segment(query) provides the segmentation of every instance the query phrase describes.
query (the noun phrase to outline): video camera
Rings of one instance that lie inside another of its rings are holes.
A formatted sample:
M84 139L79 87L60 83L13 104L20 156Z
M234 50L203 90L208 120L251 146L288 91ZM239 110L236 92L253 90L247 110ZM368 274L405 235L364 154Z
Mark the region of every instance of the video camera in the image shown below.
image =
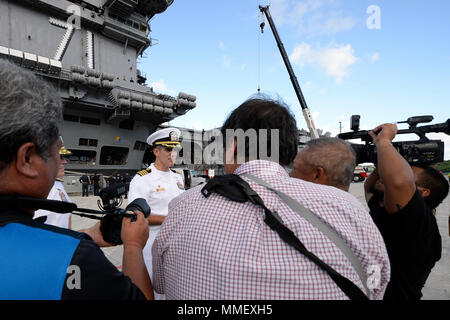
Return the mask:
M409 141L393 142L393 145L397 150L410 165L428 165L444 161L444 143L440 140L431 140L426 137L426 133L432 132L437 133L441 132L450 135L450 118L445 122L433 125L417 126L418 124L432 122L433 116L428 115L426 116L419 116L411 117L404 121L396 122L399 123L408 123L409 129L398 130L396 134L415 134L419 136L419 140L415 141ZM366 144L351 144L356 154L356 163L364 163L366 162L377 163L377 152L372 140L372 138L366 130L359 131L359 127L360 115L353 115L351 118L351 129L354 132L341 133L337 137L344 140L360 139Z
M62 214L67 213L72 213L82 217L100 220L101 222L100 229L102 233L103 239L107 242L114 244L122 244L121 233L122 221L124 217L130 217L133 222L137 219L136 214L127 212L136 210L142 212L146 218L150 215L151 211L145 199L139 197L133 201L124 209L119 208L122 202L121 196L127 192L127 187L123 188L125 184L118 184L101 190L102 205L98 201L101 211L83 208L78 208L75 203L62 201L34 198L17 195L0 195L0 204L20 208L27 208L35 210L42 209ZM101 218L99 215L103 215Z
M99 191L99 196L102 201L98 200L98 205L102 212L106 213L101 220L100 228L104 240L110 243L117 244L122 244L121 235L121 229L123 217L131 217L132 221L135 221L137 215L125 213L128 211L132 211L137 210L143 212L145 219L150 215L151 210L144 198L138 198L133 201L124 209L119 208L121 205L123 200L122 196L126 194L128 191L129 186L124 183L120 183L105 188Z

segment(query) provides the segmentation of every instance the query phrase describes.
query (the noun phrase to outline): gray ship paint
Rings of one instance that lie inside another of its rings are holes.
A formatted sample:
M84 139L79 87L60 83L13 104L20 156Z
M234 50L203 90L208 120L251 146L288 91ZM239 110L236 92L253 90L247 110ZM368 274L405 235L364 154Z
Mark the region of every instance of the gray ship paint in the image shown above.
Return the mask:
M148 135L156 130L158 126L179 116L196 107L195 96L180 92L177 97L159 94L145 84L145 79L136 67L138 57L151 46L149 19L156 14L162 13L172 4L173 0L86 0L82 1L50 0L0 0L0 58L5 58L33 71L58 88L64 107L64 120L62 131L66 148L74 152L65 168L69 171L86 172L96 172L108 174L124 171L136 171L141 169L146 147L145 142Z

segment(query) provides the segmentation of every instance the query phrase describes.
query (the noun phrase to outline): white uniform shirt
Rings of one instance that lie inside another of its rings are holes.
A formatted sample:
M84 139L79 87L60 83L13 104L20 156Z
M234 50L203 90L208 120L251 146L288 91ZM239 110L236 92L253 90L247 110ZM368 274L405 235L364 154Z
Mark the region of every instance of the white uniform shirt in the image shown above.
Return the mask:
M69 228L69 219L71 215L70 213L62 214L40 209L35 212L34 217L35 218L43 216L47 216L45 223L51 225L64 228ZM53 186L48 195L47 200L54 200L72 202L69 197L65 190L63 185L61 181L56 180Z
M128 196L128 203L130 203L137 198L144 198L148 203L151 209L151 214L167 216L168 210L168 205L170 201L184 191L184 184L182 175L174 172L170 170L166 172L156 169L153 162L148 169L150 172L143 175L142 176L138 174L133 178L130 184Z
M182 173L176 173L171 170L167 171L167 172L156 169L153 162L147 170L151 172L146 173L145 170L141 171L143 175L137 174L132 180L129 187L128 198L128 203L130 203L137 198L142 198L146 200L151 209L151 214L158 215L167 216L168 212L168 205L170 201L179 195L184 191L184 183ZM161 225L149 226L149 237L146 246L144 247L143 254L146 266L151 279L153 279L152 270L152 259L151 250L154 240L160 229Z

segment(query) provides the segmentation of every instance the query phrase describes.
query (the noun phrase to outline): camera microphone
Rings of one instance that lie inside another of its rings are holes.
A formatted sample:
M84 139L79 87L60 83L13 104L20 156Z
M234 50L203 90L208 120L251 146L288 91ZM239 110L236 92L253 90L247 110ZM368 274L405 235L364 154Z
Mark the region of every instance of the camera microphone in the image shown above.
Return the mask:
M107 187L100 190L99 195L100 198L104 199L110 199L117 198L127 193L129 189L129 188L128 184L122 183L118 183L120 184L115 184Z
M0 198L0 202L10 206L25 208L34 209L32 210L42 209L58 213L69 213L77 209L77 205L74 203L62 201L55 200L51 200L35 198L21 196L15 195L2 195Z

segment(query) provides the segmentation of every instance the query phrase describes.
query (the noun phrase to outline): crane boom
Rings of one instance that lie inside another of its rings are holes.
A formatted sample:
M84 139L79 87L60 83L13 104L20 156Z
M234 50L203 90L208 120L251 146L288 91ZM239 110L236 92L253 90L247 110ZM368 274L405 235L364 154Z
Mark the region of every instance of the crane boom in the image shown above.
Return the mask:
M311 138L319 138L319 135L313 121L311 114L309 110L294 72L287 55L283 44L280 38L272 18L269 10L269 6L259 6L260 11L265 14L271 28L276 41L280 52L288 72L296 94L301 106L306 123L311 134ZM261 28L263 28L264 24L261 24Z

